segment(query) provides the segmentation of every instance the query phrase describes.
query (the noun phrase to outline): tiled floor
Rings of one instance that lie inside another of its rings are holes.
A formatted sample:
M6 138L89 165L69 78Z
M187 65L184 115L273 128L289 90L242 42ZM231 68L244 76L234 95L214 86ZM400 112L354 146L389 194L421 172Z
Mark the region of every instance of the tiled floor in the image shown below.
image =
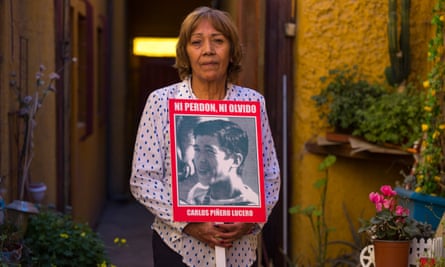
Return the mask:
M153 218L151 214L141 205L131 199L126 201L109 201L106 206L96 230L102 237L106 245L108 254L112 264L118 267L152 267L151 229L150 228ZM119 246L114 243L115 238L125 238L127 241L125 246Z

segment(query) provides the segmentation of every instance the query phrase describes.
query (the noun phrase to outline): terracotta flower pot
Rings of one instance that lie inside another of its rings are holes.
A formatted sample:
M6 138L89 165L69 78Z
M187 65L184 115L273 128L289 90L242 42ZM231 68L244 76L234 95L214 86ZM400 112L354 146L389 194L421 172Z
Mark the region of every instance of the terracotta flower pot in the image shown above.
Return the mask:
M404 267L408 266L409 257L410 241L408 240L397 241L387 240L374 240L374 247L375 267Z

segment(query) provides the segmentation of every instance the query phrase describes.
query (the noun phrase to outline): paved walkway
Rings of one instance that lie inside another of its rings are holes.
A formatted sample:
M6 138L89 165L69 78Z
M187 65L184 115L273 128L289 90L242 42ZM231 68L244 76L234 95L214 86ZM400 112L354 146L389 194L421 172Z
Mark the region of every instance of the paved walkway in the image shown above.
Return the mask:
M125 201L109 201L106 205L96 230L104 240L111 263L118 267L152 267L151 231L150 227L153 217L144 207L132 199ZM114 243L114 238L125 238L127 241L125 246L119 246Z

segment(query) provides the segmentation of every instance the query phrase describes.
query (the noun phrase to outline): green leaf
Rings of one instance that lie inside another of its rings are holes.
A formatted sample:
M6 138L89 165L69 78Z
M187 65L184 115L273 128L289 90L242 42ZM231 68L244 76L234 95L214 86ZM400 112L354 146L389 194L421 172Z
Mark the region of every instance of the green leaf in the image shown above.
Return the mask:
M320 163L319 168L320 171L323 171L332 166L336 161L336 156L332 155L329 155Z

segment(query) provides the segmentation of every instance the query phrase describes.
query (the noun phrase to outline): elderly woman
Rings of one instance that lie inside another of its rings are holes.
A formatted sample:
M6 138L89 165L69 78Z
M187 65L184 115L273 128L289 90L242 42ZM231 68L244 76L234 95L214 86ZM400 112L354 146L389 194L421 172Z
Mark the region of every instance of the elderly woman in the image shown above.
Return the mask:
M200 7L191 12L184 20L181 27L177 47L176 67L182 82L155 90L148 98L140 122L135 145L130 185L133 196L156 216L152 225L153 233L153 252L155 266L215 266L215 245L226 248L226 266L256 266L256 255L257 237L263 224L243 223L219 224L209 222L191 223L173 221L172 210L172 172L171 167L168 98L212 100L251 101L261 102L261 124L263 147L263 159L266 203L268 216L278 200L280 184L279 167L267 115L264 97L254 90L238 86L232 83L241 69L242 52L236 28L227 13L207 7Z

